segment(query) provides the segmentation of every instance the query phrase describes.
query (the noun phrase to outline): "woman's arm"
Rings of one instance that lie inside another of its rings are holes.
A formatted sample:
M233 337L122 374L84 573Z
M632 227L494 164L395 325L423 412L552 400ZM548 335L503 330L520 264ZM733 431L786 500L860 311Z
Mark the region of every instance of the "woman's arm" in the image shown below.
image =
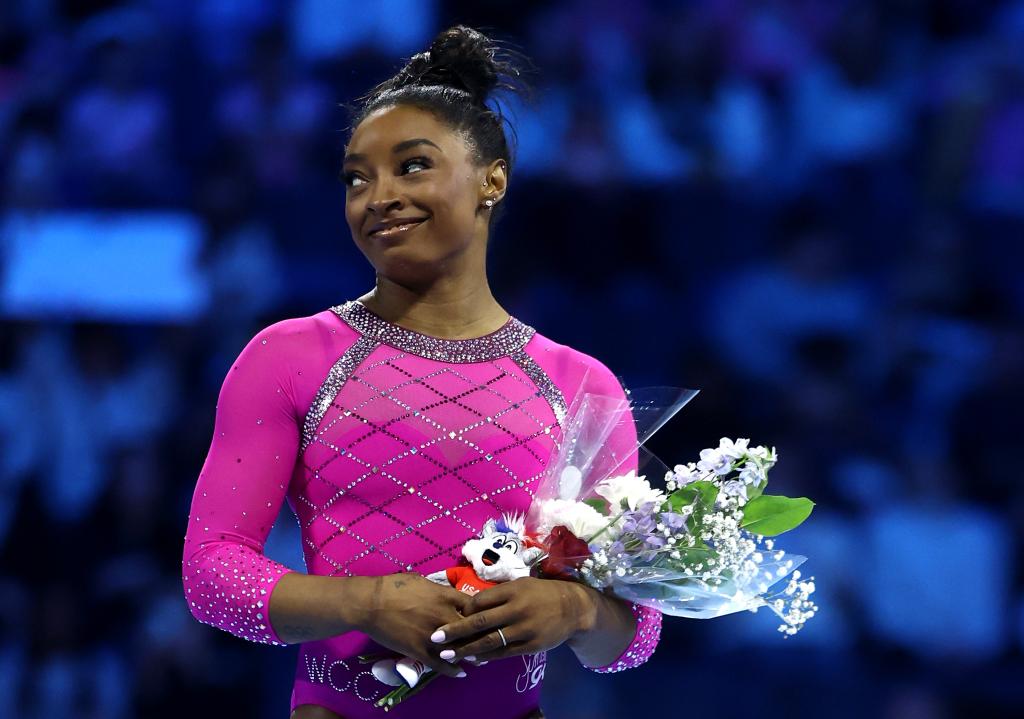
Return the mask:
M313 641L343 634L366 626L367 614L371 610L378 577L327 577L291 572L282 577L273 591L269 605L270 621L281 641L288 644Z
M183 550L182 576L185 595L191 613L198 620L251 641L274 644L285 643L275 631L269 617L269 600L279 582L291 569L263 555L264 542L283 504L296 459L300 438L292 371L295 357L311 335L303 320L287 320L265 329L249 342L227 373L217 403L213 439L194 491Z
M583 613L580 631L567 642L583 666L593 671L601 673L612 673L631 668L643 663L653 652L659 640L662 615L658 611L607 595L584 585L574 585L579 587L585 596L581 604L590 610Z

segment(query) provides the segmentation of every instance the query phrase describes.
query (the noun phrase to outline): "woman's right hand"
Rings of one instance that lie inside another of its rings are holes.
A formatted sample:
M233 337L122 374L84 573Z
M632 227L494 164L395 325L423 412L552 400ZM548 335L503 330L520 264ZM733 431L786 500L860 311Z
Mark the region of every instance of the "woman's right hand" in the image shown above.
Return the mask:
M437 584L416 573L399 573L373 578L368 584L368 591L373 593L360 604L367 608L360 618L358 629L383 646L423 662L432 669L447 676L458 676L463 670L439 657L440 646L430 641L430 636L438 627L463 618L461 611L469 600L469 596L452 588Z

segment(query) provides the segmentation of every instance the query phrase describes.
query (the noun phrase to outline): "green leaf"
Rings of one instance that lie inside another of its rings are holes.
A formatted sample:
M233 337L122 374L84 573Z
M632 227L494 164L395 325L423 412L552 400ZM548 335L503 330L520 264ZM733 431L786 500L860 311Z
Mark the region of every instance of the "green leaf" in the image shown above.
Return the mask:
M741 527L752 533L767 536L774 536L790 530L801 524L811 513L814 503L806 497L794 498L770 495L761 495L747 503L743 508L743 516Z
M609 513L609 504L607 500L599 497L584 499L584 503L592 507L602 514L607 516Z
M697 481L675 491L667 497L670 510L674 512L679 512L681 508L692 505L696 500L698 505L695 509L712 507L719 491L718 486L709 481Z
M698 489L700 496L700 503L704 508L713 508L719 492L719 486L709 481L700 481L693 484Z
M692 503L696 493L689 490L689 488L684 488L681 490L677 490L670 495L667 503L670 512L676 512Z
M681 508L687 506L692 503L694 498L696 497L696 493L687 488L683 488L675 491L668 496L667 503L668 509L673 512L679 512Z

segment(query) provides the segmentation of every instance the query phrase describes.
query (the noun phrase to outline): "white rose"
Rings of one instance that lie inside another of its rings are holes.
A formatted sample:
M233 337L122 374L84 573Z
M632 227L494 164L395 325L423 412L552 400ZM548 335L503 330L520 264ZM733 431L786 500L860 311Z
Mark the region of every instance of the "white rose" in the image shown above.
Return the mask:
M604 528L611 518L603 515L593 507L582 502L560 499L540 500L537 533L545 537L555 526L564 525L575 535L585 541ZM615 525L597 539L600 544L610 543L619 535L619 529Z
M643 476L636 476L632 470L629 474L602 480L595 488L595 492L609 501L613 512L621 509L623 500L630 510L636 510L638 506L646 502L652 501L659 505L666 500L665 495L659 490L652 488Z

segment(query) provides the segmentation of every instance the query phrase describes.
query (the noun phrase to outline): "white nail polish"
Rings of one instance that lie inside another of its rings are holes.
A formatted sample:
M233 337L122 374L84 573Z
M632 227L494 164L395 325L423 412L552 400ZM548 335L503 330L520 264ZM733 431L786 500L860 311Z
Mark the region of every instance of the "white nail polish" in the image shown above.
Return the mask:
M464 670L460 670L460 672L456 675L458 679L459 678L463 678L467 676L465 671Z
M443 643L445 640L445 633L440 629L434 632L431 636L431 641L435 643Z

